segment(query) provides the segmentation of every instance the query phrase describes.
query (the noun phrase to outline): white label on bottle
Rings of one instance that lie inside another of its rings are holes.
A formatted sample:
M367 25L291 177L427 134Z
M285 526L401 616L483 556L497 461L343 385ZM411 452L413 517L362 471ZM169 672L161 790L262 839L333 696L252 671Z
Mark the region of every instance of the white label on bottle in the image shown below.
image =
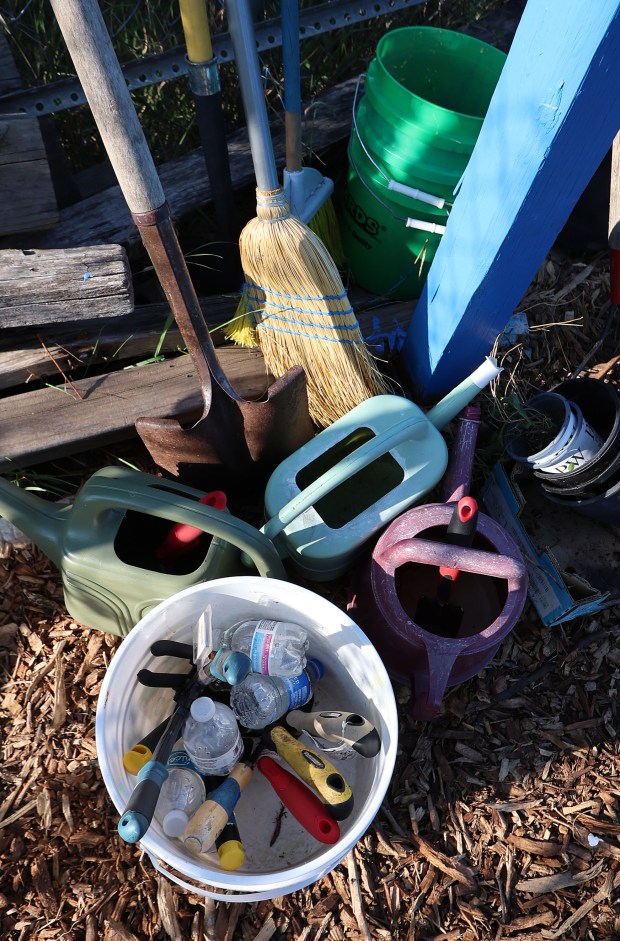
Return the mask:
M202 760L193 759L201 774L221 775L229 773L237 762L243 750L243 743L239 735L231 748L223 754Z
M258 623L252 639L250 654L251 666L252 672L259 673L263 675L269 675L270 659L271 651L279 625L277 621L265 619L261 619Z
M289 711L300 707L308 701L312 692L308 676L305 672L298 676L291 678L281 678L285 686L289 699Z

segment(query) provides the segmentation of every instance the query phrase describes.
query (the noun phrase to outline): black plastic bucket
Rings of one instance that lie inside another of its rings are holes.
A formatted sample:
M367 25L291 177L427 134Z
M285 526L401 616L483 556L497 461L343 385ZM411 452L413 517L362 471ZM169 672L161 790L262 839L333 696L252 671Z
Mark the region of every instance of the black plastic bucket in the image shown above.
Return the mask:
M545 492L563 498L585 499L600 496L613 488L616 479L620 479L620 397L614 387L598 379L586 377L565 381L552 390L578 405L586 420L603 439L603 444L593 458L574 471L552 478L539 471L534 471L535 476L542 480Z
M598 495L580 499L560 496L561 491L552 492L545 490L545 497L551 502L557 505L580 513L605 523L616 525L620 524L620 480L617 480L613 485Z

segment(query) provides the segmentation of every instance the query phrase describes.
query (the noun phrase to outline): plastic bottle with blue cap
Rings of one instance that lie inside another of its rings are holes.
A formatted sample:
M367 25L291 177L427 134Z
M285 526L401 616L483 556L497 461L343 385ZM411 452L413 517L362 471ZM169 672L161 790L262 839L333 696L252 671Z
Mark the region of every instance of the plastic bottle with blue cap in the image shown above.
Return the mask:
M261 729L275 722L289 711L300 708L312 697L315 685L324 674L323 664L318 659L308 659L305 670L298 676L289 678L251 673L240 683L232 688L230 700L232 709L239 722L248 729Z
M222 636L222 645L249 657L252 672L270 676L293 677L300 675L306 666L306 652L308 648L308 640L307 631L301 626L292 622L262 618L260 619L247 619L228 628Z

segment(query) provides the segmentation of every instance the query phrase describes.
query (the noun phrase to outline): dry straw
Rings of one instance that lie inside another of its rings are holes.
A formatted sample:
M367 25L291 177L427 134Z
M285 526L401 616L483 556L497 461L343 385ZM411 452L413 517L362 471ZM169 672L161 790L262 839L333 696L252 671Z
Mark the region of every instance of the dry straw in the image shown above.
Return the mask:
M319 237L292 214L277 175L261 81L251 16L246 0L227 0L227 14L239 77L257 183L257 217L246 225L240 236L241 261L247 283L244 289L245 300L253 314L267 368L276 378L295 365L301 365L306 372L310 413L318 427L325 427L369 397L388 391L388 386L366 346L336 265Z

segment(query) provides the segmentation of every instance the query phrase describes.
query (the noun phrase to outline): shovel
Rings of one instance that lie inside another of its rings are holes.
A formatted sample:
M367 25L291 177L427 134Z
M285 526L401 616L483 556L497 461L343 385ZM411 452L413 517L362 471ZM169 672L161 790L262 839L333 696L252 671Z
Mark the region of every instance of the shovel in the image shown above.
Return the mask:
M259 486L282 460L312 438L314 430L308 411L305 373L299 366L288 371L268 388L265 401L246 401L235 392L219 364L174 228L165 195L109 36L96 0L52 0L52 7L122 191L168 301L197 374L204 403L203 415L193 427L185 430L175 419L139 418L135 427L155 462L173 476L192 478L204 488L213 488L232 477L246 486ZM205 477L206 465L212 465L213 477Z

